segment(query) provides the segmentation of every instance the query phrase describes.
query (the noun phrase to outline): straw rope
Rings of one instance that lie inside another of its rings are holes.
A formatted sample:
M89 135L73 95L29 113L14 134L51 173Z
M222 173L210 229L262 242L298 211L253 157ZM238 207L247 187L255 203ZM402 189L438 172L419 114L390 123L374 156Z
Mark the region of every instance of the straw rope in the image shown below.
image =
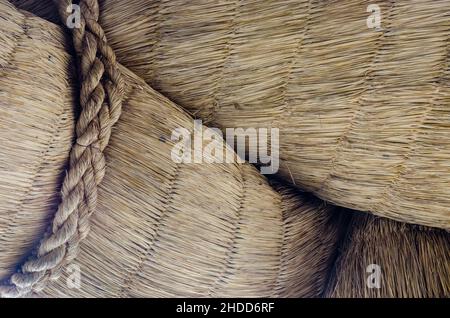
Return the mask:
M450 179L448 165L450 150L445 138L449 131L447 120L449 90L442 78L448 71L449 1L422 1L386 0L377 2L381 10L382 22L379 30L367 27L367 0L332 1L287 0L279 1L188 1L101 0L101 18L106 34L121 63L140 76L154 88L211 125L219 127L265 128L278 127L280 131L280 175L287 180L294 180L296 184L335 204L403 221L448 229L450 217L450 194L446 185Z
M178 164L170 158L174 144L170 137L175 128L184 127L193 133L193 119L177 105L155 91L142 80L125 68L120 67L124 80L123 112L105 151L108 172L99 187L96 212L90 220L91 232L80 245L80 252L70 267L66 266L57 280L49 280L43 291L37 291L31 296L56 297L156 297L167 296L190 297L210 296L219 297L316 297L321 294L341 227L337 218L339 212L333 207L308 198L292 189L273 189L255 167L248 164ZM0 183L0 232L8 229L8 235L0 239L0 278L8 278L17 264L23 264L22 255L27 255L53 217L62 169L68 158L74 129L73 109L76 80L72 75L70 51L61 28L9 6L7 0L0 0L0 16L5 17L0 23L0 37L8 40L0 48L0 65L6 65L5 76L0 76L0 85L6 92L5 107L0 107L0 166L7 176ZM35 168L44 160L43 167L52 166L53 170L44 170L32 181ZM66 121L59 132L65 139L59 138L52 128L60 120ZM73 269L79 267L79 288L73 285ZM48 143L52 151L46 159L42 158ZM18 212L18 201L23 199L25 206ZM225 154L237 155L224 145ZM32 187L32 199L25 191ZM26 29L29 36L18 36ZM11 54L12 47L19 48Z
M155 103L153 110L147 111L147 115L143 116L142 110L149 106L151 99L149 94L146 96L131 96L130 111L126 112L129 117L140 117L141 125L136 125L138 118L134 118L134 121L129 121L123 117L118 126L123 125L122 132L113 136L121 140L120 152L118 146L114 151L114 139L108 148L107 159L112 160L118 169L112 166L111 173L108 173L107 178L111 178L114 174L118 174L114 179L103 182L104 191L100 190L99 209L92 221L92 234L82 243L82 252L78 260L86 272L83 272L83 276L86 275L89 286L81 291L67 289L67 286L64 285L64 278L51 283L44 292L45 296L92 296L119 295L120 294L128 296L167 295L172 293L177 295L186 295L186 293L196 290L196 297L201 293L198 292L199 281L195 281L197 275L193 275L194 271L186 273L186 268L195 269L195 274L197 274L201 263L209 269L202 272L203 277L210 277L210 273L214 273L214 278L221 273L225 273L225 282L220 277L217 280L223 285L230 280L230 273L236 273L238 268L246 284L242 284L242 281L234 280L232 286L239 290L241 296L245 291L248 297L249 293L245 288L252 288L261 292L261 286L267 286L267 272L269 272L271 262L269 264L266 259L259 258L255 259L255 255L261 256L260 249L268 246L268 237L259 238L258 240L243 238L240 240L240 252L243 256L241 258L234 253L231 255L231 264L228 264L224 272L224 263L228 263L228 255L222 255L223 261L220 262L220 266L214 266L215 262L202 262L202 255L198 251L214 237L220 236L216 232L214 236L205 235L196 227L189 235L201 234L198 246L176 245L166 238L178 237L180 244L187 244L186 236L180 238L178 217L190 212L190 208L186 208L183 194L190 197L198 195L185 173L183 180L178 180L174 191L170 189L162 194L156 195L165 198L168 196L172 198L175 197L177 204L169 209L169 213L177 214L169 218L169 222L159 225L155 225L161 231L161 227L166 227L162 232L165 232L165 240L155 242L154 246L159 254L151 255L151 259L147 259L141 272L133 270L140 265L143 259L150 258L145 253L148 249L153 251L154 248L147 247L154 243L147 241L153 230L153 198L150 200L148 198L148 192L154 196L158 188L144 188L150 185L148 173L132 167L133 163L142 168L150 165L150 160L153 164L155 153L164 153L159 144L148 148L143 152L142 143L132 142L143 139L145 141L152 138L156 138L156 141L161 134L155 131L151 121L155 113L159 114L156 122L161 122L161 119L167 116L169 119L174 116L159 113L158 109L161 109L161 104ZM338 270L338 286L331 296L339 295L349 297L352 294L364 295L365 280L368 274L366 273L366 265L374 262L383 265L383 269L388 268L389 264L399 264L399 266L391 268L393 271L390 271L394 275L384 276L389 282L385 286L389 287L382 292L388 291L384 295L393 295L393 294L414 296L420 294L424 295L442 295L442 291L445 291L444 295L448 294L448 238L447 243L443 243L445 240L436 238L431 240L431 235L421 236L419 232L416 237L419 238L415 244L409 236L402 234L402 226L380 226L385 222L392 222L381 219L379 229L374 226L375 221L368 222L371 224L367 226L358 226L358 222L353 222L351 227L354 228L350 233L363 233L364 239L358 239L350 244L345 244L336 263L341 265ZM279 273L275 288L272 288L276 292L287 284L289 293L293 295L297 295L292 291L292 287L302 288L307 285L301 275L310 279L314 276L318 281L317 286L322 286L323 275L312 275L304 270L305 264L301 262L297 263L297 258L299 261L308 262L312 260L323 266L322 254L317 252L317 247L327 244L319 244L317 240L318 235L312 235L308 229L312 229L318 231L319 227L313 224L306 224L303 218L297 217L302 223L294 224L289 221L300 213L294 213L284 221L281 264L275 266ZM259 204L269 204L272 198L260 194L260 188L255 187L254 192L265 200L248 201L248 209L252 215L245 216L244 222L235 219L239 216L233 214L233 218L226 217L225 219L228 229L234 229L237 222L242 233L241 224L245 225L246 222L261 222L261 224L272 224L267 228L276 229L279 224L266 220L261 221L261 217L264 217L264 213L257 213L255 206L259 207ZM305 40L301 40L300 54L305 55L305 45L310 45L311 34L317 30L317 26L313 24L322 21L316 17L316 6L313 6L314 19L309 18L314 27L309 28ZM205 222L205 215L215 210L210 207L210 202L207 203L207 209L202 210L202 213L194 213L189 215L190 219L197 218L198 215L202 215L201 220L203 225L210 229L212 223L207 217ZM120 24L120 27L117 27L117 19L110 18L111 28L126 34L131 28L135 28L135 24L126 19L128 23L128 30L126 24ZM446 72L447 76L442 79L441 85L436 96L437 101L447 100L447 96L444 83L448 83L448 67ZM305 66L317 67L318 65L309 61L295 61L294 71L299 72L305 69ZM255 283L255 272L262 274L259 267L256 270L250 266L264 264L260 267L268 271L263 273L264 284ZM145 58L148 58L148 55L143 54L136 56L136 54L126 54L122 47L122 58L139 59L140 63ZM161 173L161 166L164 166L163 173L166 169L163 162L171 162L170 160L159 160L151 166L151 170ZM233 188L233 203L237 204L237 198L241 197L239 179L236 181L237 185ZM116 39L115 43L128 44L137 38L142 39L146 37L138 35L134 37ZM330 120L323 116L327 113L321 108L319 116L322 122L320 124L326 127ZM438 114L440 110L440 116L444 118L446 103L441 103L434 113ZM281 244L280 233L270 238L277 237L277 245L271 249L277 257L279 245ZM125 136L131 129L126 127L133 127L133 131L139 126L142 135L132 134L125 139ZM381 32L370 41L372 47L380 44ZM173 86L174 91L183 92L180 97L185 97L194 90L181 90L176 87L175 83ZM184 268L173 269L170 265L177 264L174 259L182 259ZM346 193L355 193L355 198L365 197L360 193L364 191L364 186L357 191L349 190ZM186 264L186 252L199 257ZM197 196L192 201L195 201L195 208L197 209L203 205L199 203L203 196ZM286 113L288 116L294 108L291 98ZM334 59L324 58L322 54L316 54L325 64ZM170 75L185 74L185 72L180 72L178 63L178 73L175 72L177 62L169 65L174 65L174 72ZM340 25L333 20L328 25L331 30L336 29L336 25ZM375 50L370 49L367 57L372 62ZM114 9L129 17L120 6L114 6ZM255 254L250 256L248 245L258 248L250 251L256 251ZM314 211L305 211L303 215L312 217L318 213L310 213ZM147 16L139 15L139 22L145 23ZM125 289L120 282L123 281L123 278L129 277ZM200 54L183 54L190 58L197 57L200 58ZM136 156L144 156L147 153L152 154L136 162ZM253 227L249 227L254 238L255 233L265 233L266 231L253 231ZM168 67L167 61L158 62L159 66ZM388 200L394 209L398 200ZM344 14L336 15L336 19L347 19ZM364 90L367 85L366 82L357 82ZM413 237L412 232L415 232L419 228L404 226L411 229L411 237ZM393 19L384 21L390 22L397 19L398 14L392 14ZM225 238L228 239L219 243L221 247L225 243L228 244L230 237ZM324 13L322 14L328 21L330 16L335 16ZM433 211L435 206L430 206L424 211ZM142 103L141 110L131 107L138 107L138 101ZM294 261L292 264L283 265L283 261ZM436 147L438 147L437 143L446 138L436 138ZM343 90L348 86L342 85L342 82L337 82ZM179 50L169 50L173 54L178 54ZM441 129L441 136L445 136L444 127ZM134 0L129 1L129 7L132 8ZM212 196L215 200L211 200L211 202L217 201L215 192ZM107 34L111 44L114 38ZM166 256L162 262L160 256L165 253ZM240 108L246 108L244 103L237 106ZM109 155L113 149L117 158L114 158L113 154ZM349 282L361 282L357 284L344 284ZM108 19L103 19L105 22L104 28L107 30L106 24ZM348 122L344 121L343 128L347 127ZM212 47L208 44L197 47ZM405 187L405 191L411 191L410 187ZM378 218L368 217L370 220L378 220ZM179 41L177 43L181 46L186 44ZM167 39L167 32L161 31ZM148 68L154 74L154 67ZM141 218L148 215L148 221ZM136 47L129 47L130 50L136 50ZM258 30L257 28L246 28L250 30ZM153 10L144 10L145 12L154 12ZM143 32L145 28L136 28ZM192 52L192 47L185 47ZM147 206L142 207L142 203L147 203ZM148 38L146 44L152 43ZM209 284L205 293L211 288ZM192 77L193 80L198 80L198 77ZM152 127L150 131L148 128L149 123ZM328 129L323 133L330 134ZM432 139L434 136L431 133L429 138ZM197 175L200 172L196 170L194 174ZM408 261L412 259L414 266ZM331 144L334 151L335 143ZM224 40L218 36L218 41ZM372 81L372 75L367 78ZM222 229L223 223L218 223ZM310 237L305 237L305 234L310 234ZM125 293L119 293L124 290L128 291ZM378 292L370 293L375 296ZM179 28L180 32L186 28ZM192 43L192 39L185 40ZM219 182L223 186L226 182ZM184 185L185 188L180 188L180 185ZM329 233L330 231L323 231L323 233ZM171 76L171 80L177 77ZM251 198L252 195L244 195ZM102 207L102 199L105 205ZM416 267L422 268L416 271ZM253 275L249 275L249 269ZM191 13L188 14L192 20ZM304 246L309 247L309 249L305 249ZM374 254L377 258L373 260ZM348 27L351 30L356 28ZM150 31L149 34L156 34ZM196 181L195 184L202 184ZM327 247L334 250L334 247ZM136 176L141 178L136 180ZM125 185L123 180L127 180ZM446 182L444 178L442 184ZM165 200L161 202L167 204ZM315 119L310 120L313 123ZM324 168L330 168L324 165ZM131 268L131 274L128 269ZM380 57L386 56L381 54Z
M450 148L446 138L450 131L448 124L448 82L449 66L450 2L446 0L429 1L382 0L377 2L381 15L380 28L369 28L366 22L370 15L367 0L333 1L289 0L245 1L179 1L101 0L101 21L120 62L141 77L154 88L212 126L249 128L260 127L280 129L280 175L286 180L293 180L295 184L334 204L405 222L450 229L450 193L446 185L450 182L449 158ZM10 0L18 5L48 19L53 19L44 0ZM249 154L255 154L255 149L248 149Z
M81 113L76 125L76 131L77 139L71 150L70 157L70 167L64 180L61 192L62 199L53 220L52 225L43 238L33 256L22 265L21 271L12 275L9 285L0 286L0 297L17 297L25 295L34 290L41 290L49 279L59 277L61 269L64 265L71 262L78 254L79 244L87 235L89 231L89 219L95 210L97 199L97 187L103 179L105 172L105 160L103 152L109 141L112 127L117 121L121 113L123 93L123 84L114 53L107 43L103 30L98 23L99 7L97 0L82 0L80 4L81 12L81 27L73 29L73 39L75 50L79 58L81 89L80 95ZM66 22L69 15L65 9L72 4L71 0L55 1L62 18Z

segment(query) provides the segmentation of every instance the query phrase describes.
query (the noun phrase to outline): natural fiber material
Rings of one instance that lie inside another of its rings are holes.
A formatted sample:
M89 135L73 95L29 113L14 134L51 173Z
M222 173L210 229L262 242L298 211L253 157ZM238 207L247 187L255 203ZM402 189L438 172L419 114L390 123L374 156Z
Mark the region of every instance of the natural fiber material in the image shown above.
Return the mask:
M155 88L196 115L220 127L280 127L281 175L327 200L340 205L403 221L450 229L450 156L449 127L450 73L449 68L450 4L449 0L395 1L378 1L381 11L381 29L369 29L366 23L368 2L363 0L335 1L226 1L102 0L102 21L107 35L121 62L142 77Z
M77 256L80 242L86 237L89 231L89 219L95 211L97 202L97 187L103 179L105 172L105 160L103 152L109 141L112 127L120 117L123 97L123 83L114 52L107 43L102 28L97 22L99 14L98 0L81 0L80 28L73 28L73 35L75 51L80 58L80 94L81 112L76 124L76 140L71 149L69 168L64 179L61 192L61 202L54 217L50 228L45 234L32 256L21 267L20 271L12 276L7 285L0 287L0 295L15 297L25 295L34 290L42 290L50 278L58 278L63 266L71 262ZM62 1L57 0L57 4L63 20L67 20L67 7L72 4L72 0Z
M67 272L37 295L44 296L238 296L317 296L321 294L340 234L341 217L332 207L281 186L275 192L253 166L246 164L178 164L171 160L171 151L174 145L170 138L171 132L178 126L193 130L192 118L167 99L154 91L135 75L122 68L126 76L123 115L115 127L108 146L105 150L107 172L98 192L97 212L91 217L91 233L80 245L81 254L73 261L81 270L81 289L70 289L67 284ZM1 242L0 267L5 279L39 239L55 210L58 185L71 142L73 123L74 92L70 87L76 83L67 73L71 62L69 55L58 46L64 36L55 26L19 13L4 0L0 0L0 11L4 25L0 30L0 39L10 39L0 50L2 65L8 66L0 78L8 95L0 117L1 138L15 137L7 146L0 148L0 164L12 176L18 168L26 175L0 182L2 204L0 233L7 231ZM63 122L67 125L54 134L49 122ZM58 161L49 161L44 145L49 145L49 152L56 152ZM45 85L31 85L30 74L36 79L41 79ZM32 173L27 171L38 171L38 183L32 183ZM23 47L27 50L25 59L20 56ZM29 209L20 209L20 199ZM61 147L60 135L68 145ZM13 154L21 150L20 160ZM21 74L20 80L14 81L16 74ZM20 113L20 121L12 118ZM27 191L34 194L29 201ZM14 136L21 131L22 139Z
M53 0L7 0L19 8L27 11L45 19L52 22L58 24L61 20L60 14L59 16L58 10L55 10L55 5Z
M336 239L339 235L337 217L329 207L303 199L295 192L285 189L278 195L264 185L254 187L264 180L245 164L239 178L230 182L228 177L220 177L223 173L214 169L209 173L203 173L193 180L192 176L195 166L183 169L160 190L147 183L147 175L122 167L107 175L104 185L114 183L115 193L100 192L99 213L93 217L92 230L77 261L83 271L82 288L78 290L66 288L66 283L72 272L66 273L38 296L67 297L90 297L203 297L207 296L234 297L317 297L321 294L334 252ZM229 187L220 191L200 196L192 182L211 183L214 177L228 183ZM148 201L148 193L155 193L157 208L150 209L140 206L139 202ZM113 138L112 148L123 149L131 139L118 140L117 145ZM138 191L132 192L131 207L129 188L132 181L142 185ZM137 163L148 162L147 156L137 156ZM120 209L123 213L108 213L112 208ZM136 156L134 152L126 159L135 161ZM141 129L130 137L141 137ZM134 175L130 182L122 182L130 178L130 174ZM120 166L129 164L121 161Z
M355 215L349 226L350 232L344 244L340 249L341 253L336 264L326 296L331 297L450 297L450 234L445 231L410 225L368 215ZM381 272L379 288L369 288L367 282L371 272L367 273L367 268L371 263L380 266Z
M75 91L73 87L74 80L71 59L67 45L68 41L59 27L52 25L38 18L17 12L11 4L1 0L0 5L0 94L0 171L0 277L4 278L10 275L11 271L28 252L37 238L42 236L51 215L55 211L60 199L56 192L62 183L61 176L73 142Z

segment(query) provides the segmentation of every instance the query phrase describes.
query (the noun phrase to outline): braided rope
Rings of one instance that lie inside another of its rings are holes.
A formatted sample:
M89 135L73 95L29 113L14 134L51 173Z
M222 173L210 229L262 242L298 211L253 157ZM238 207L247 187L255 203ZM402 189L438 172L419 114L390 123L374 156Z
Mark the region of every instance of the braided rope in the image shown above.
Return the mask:
M89 231L89 220L96 207L97 197L97 187L104 177L105 171L105 158L103 152L109 141L112 127L120 117L123 97L123 83L114 52L108 44L102 27L98 24L99 12L98 0L80 0L80 6L81 16L79 28L73 29L73 39L75 50L78 56L81 87L80 95L81 113L76 125L76 141L71 150L70 155L69 169L63 183L61 193L61 202L55 215L51 227L44 236L33 255L22 266L20 271L12 275L7 284L0 286L0 297L19 297L44 288L49 279L56 279L60 276L62 268L77 256L80 242L86 237ZM54 0L65 24L70 14L66 9L72 5L72 0Z

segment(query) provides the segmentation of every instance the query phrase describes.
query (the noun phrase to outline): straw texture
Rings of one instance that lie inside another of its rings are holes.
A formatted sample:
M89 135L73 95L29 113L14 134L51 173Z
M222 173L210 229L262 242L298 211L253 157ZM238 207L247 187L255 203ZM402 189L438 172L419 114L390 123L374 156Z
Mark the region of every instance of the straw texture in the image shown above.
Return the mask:
M350 222L349 233L342 247L326 293L326 297L450 297L450 234L445 231L410 225L368 215L355 214ZM369 288L366 283L371 272L366 271L369 264L378 264L381 270L380 288Z
M13 4L17 7L32 13L38 16L54 23L60 23L61 19L57 10L55 10L55 6L52 0L7 0Z
M76 95L72 86L74 80L71 59L66 45L67 41L59 27L52 25L38 18L19 13L5 1L0 3L0 38L2 44L0 48L0 174L0 277L7 277L15 266L35 242L36 238L42 236L47 219L60 199L56 194L62 182L62 173L71 147L74 127L74 118L73 107Z
M28 294L31 290L42 290L49 279L58 277L63 266L71 262L77 256L80 242L87 236L90 228L89 219L96 209L97 199L97 188L103 179L105 172L105 160L103 152L109 141L112 127L119 118L121 113L123 93L123 83L114 52L108 45L102 29L98 23L99 9L97 0L84 0L80 2L81 8L80 27L73 29L74 47L80 59L80 96L81 112L76 123L76 140L70 152L69 168L64 179L61 191L61 201L49 228L33 254L9 280L10 284L0 287L0 295L11 297L17 297ZM66 9L72 1L57 1L64 22L68 19Z
M368 1L357 0L339 1L302 1L296 0L270 1L177 1L103 0L101 19L108 37L121 62L142 77L155 88L197 116L219 127L280 127L281 175L327 200L343 206L403 221L450 229L450 159L449 126L450 74L449 67L450 1L378 1L381 11L381 28L377 30L366 27Z
M80 245L81 253L75 262L81 269L81 289L69 289L67 283L68 273L64 270L61 277L36 295L43 296L115 297L142 296L312 296L322 295L325 281L341 231L343 218L330 206L279 185L273 190L255 168L247 164L176 164L170 157L174 143L170 139L171 132L178 126L193 130L193 119L173 103L153 90L128 70L121 68L126 77L123 115L115 127L109 145L105 150L107 172L98 192L97 212L92 217L90 235ZM70 77L71 57L59 45L66 40L58 28L37 18L31 18L18 12L4 0L0 0L0 11L4 25L0 30L0 38L7 40L0 50L2 64L2 85L8 89L0 117L1 139L11 139L7 147L1 147L0 165L6 173L19 176L0 182L0 198L5 201L0 214L0 233L7 232L2 239L0 258L1 279L6 279L39 240L58 204L55 200L74 133L74 79ZM59 133L50 127L50 121L66 123ZM27 59L19 59L22 46L27 49ZM40 86L29 81L31 75L44 83ZM15 83L13 70L22 76ZM22 195L24 207L19 204L17 193ZM29 171L39 171L36 180ZM41 149L47 144L49 154ZM13 154L20 150L20 159ZM227 146L223 152L233 152ZM20 121L12 118L20 115Z

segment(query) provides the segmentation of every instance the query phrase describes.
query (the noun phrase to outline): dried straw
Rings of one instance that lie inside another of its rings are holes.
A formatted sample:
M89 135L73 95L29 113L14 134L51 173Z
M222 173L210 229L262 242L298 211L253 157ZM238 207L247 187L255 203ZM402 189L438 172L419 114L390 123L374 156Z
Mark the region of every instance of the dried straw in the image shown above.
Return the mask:
M376 1L381 9L381 29L369 29L365 22L370 14L366 11L368 3L362 0L332 1L283 0L253 1L109 0L103 0L101 21L120 61L165 95L198 116L220 127L280 127L281 175L287 180L294 179L295 183L336 204L403 221L450 229L450 156L449 125L450 73L449 68L450 4L448 0L425 0L412 2L404 0ZM49 15L43 4L39 11ZM23 0L14 0L15 3L23 4Z
M60 199L57 193L62 182L62 175L72 142L74 123L73 109L75 92L72 85L74 81L72 77L71 60L66 43L70 43L59 27L25 13L19 13L5 1L0 1L0 37L1 41L0 54L0 173L0 279L9 276L14 268L35 243L36 238L42 236L48 218Z
M56 279L64 266L71 262L77 257L80 243L88 234L90 228L89 219L96 210L97 198L97 189L104 177L106 165L103 151L108 144L113 126L120 117L122 105L123 91L123 82L115 54L107 42L102 27L98 24L99 12L99 5L97 0L82 0L80 4L80 27L73 29L73 41L75 50L79 58L80 90L80 108L81 112L76 123L76 139L71 149L69 157L69 166L61 187L61 199L48 231L40 241L33 254L23 263L18 272L14 273L5 285L0 286L0 297L19 297L44 288L49 279ZM72 0L58 1L58 8L64 22L68 19L67 7L72 5Z
M170 159L173 143L169 138L174 128L183 127L193 131L193 119L173 103L153 90L144 82L122 67L127 82L122 117L115 128L105 153L108 170L99 191L97 212L91 219L91 234L81 245L81 255L75 260L81 271L81 289L70 289L67 284L68 272L63 272L61 277L37 295L91 297L124 296L316 296L321 295L341 229L342 219L334 208L279 185L275 192L253 166L246 164L177 164ZM4 0L0 0L1 29L0 37L5 44L0 47L1 83L6 98L2 98L0 122L0 137L5 146L0 148L0 164L4 177L0 185L0 249L1 278L6 278L38 241L57 205L55 201L71 143L73 130L74 81L70 74L71 59L62 43L65 39L59 28L44 21L18 12Z
M55 5L53 0L7 0L18 8L32 13L38 16L54 23L60 23L60 17L57 10L55 10Z
M350 223L350 232L343 245L326 293L326 297L450 297L450 234L445 231L410 225L368 215L356 214ZM381 270L380 288L368 288L367 281L372 272L366 272L369 264L378 264Z

